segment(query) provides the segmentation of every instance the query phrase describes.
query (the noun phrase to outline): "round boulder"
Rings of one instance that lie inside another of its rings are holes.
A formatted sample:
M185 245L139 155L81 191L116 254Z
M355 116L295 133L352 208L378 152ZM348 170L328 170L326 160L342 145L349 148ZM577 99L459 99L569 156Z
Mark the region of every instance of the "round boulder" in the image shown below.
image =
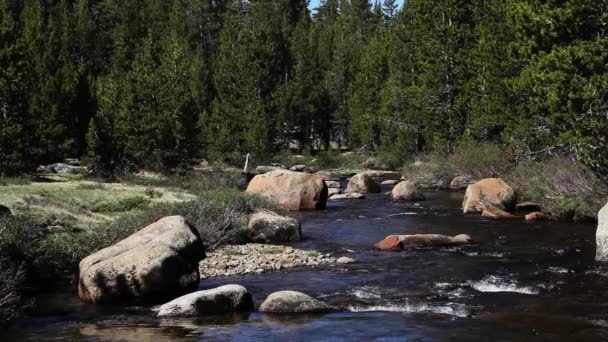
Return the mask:
M463 211L466 215L468 213L481 212L488 207L495 207L499 209L506 210L513 207L516 198L514 190L500 178L488 178L490 179L485 179L471 185L467 188L463 202Z
M248 227L252 236L252 241L262 243L282 243L298 241L302 240L301 227L299 222L294 218L283 216L273 212L265 210L261 210L254 213L249 220Z
M380 186L369 174L365 173L361 173L356 175L351 178L345 191L345 193L379 193L382 191Z
M393 189L391 193L391 198L396 201L402 200L403 201L416 201L425 199L424 195L420 192L417 186L414 182L408 181L404 181L397 184Z
M608 261L608 204L599 211L598 216L598 225L596 233L596 260L604 262Z
M161 306L158 310L157 317L198 316L215 315L236 312L244 312L254 310L254 305L252 296L245 287L238 285L227 285L208 290L194 292L178 298Z
M114 245L92 254L81 261L79 267L80 271L78 288L79 296L83 301L94 303L116 302L126 300L157 301L181 295L196 290L200 282L199 261L205 258L205 249L197 230L190 226L182 216L173 216L164 218L144 228Z
M258 311L265 313L321 313L333 311L334 309L330 306L303 293L292 291L279 291L281 292L276 292L269 295L260 307Z
M290 210L325 209L328 196L328 189L322 177L317 175L290 171L286 170L278 170L254 177L249 184L246 191L250 193L258 194L271 200L285 209Z
M541 221L545 219L545 214L542 212L534 212L525 216L526 221Z

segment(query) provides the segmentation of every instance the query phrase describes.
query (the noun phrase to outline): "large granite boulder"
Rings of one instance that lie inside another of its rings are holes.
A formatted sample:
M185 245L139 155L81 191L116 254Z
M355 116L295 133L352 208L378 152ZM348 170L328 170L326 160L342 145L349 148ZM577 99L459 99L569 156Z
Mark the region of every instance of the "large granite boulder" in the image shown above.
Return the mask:
M462 245L471 243L471 238L467 235L463 234L452 237L436 234L416 234L414 235L391 235L376 244L376 248L386 251L397 251L407 247L444 247Z
M380 184L373 179L368 173L360 173L352 177L349 182L345 191L345 193L381 193L381 188Z
M420 191L415 183L410 181L404 181L397 184L392 190L391 195L392 200L397 201L416 201L425 199L424 194Z
M56 163L54 164L48 165L46 168L46 172L50 173L61 174L78 174L82 173L86 171L86 168L81 166L75 166L63 163Z
M249 184L246 191L250 193L258 194L267 198L278 204L283 208L289 210L325 209L328 196L328 189L323 178L320 176L312 174L295 172L287 170L278 170L254 177Z
M262 243L282 243L298 241L302 240L301 226L299 222L294 218L283 216L273 212L265 210L261 210L254 213L251 217L248 224L248 228L250 232L252 241Z
M199 261L205 258L204 245L196 229L190 226L182 216L173 216L164 218L144 228L114 245L99 251L87 257L80 262L80 271L78 289L79 297L86 302L103 303L128 300L149 301L158 301L177 296L196 290L200 282Z
M255 308L252 296L245 287L238 285L227 285L216 288L187 294L161 306L158 310L157 315L159 317L194 316L217 315L226 313L251 311Z
M495 207L499 209L506 210L512 208L515 202L516 198L514 190L500 178L488 178L480 181L471 185L467 188L463 202L463 212L466 213L481 212L488 207Z
M303 293L292 291L281 291L270 294L260 307L258 311L265 313L321 313L335 310L332 307Z
M599 211L598 216L598 225L596 233L596 260L604 262L608 261L608 204Z

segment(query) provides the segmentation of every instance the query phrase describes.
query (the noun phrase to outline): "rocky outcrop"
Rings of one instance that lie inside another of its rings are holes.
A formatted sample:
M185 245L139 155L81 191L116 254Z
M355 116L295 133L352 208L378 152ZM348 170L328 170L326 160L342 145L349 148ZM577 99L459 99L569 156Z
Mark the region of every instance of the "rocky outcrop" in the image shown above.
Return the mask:
M499 209L506 210L513 207L515 200L515 193L513 189L500 178L488 178L490 179L485 179L471 185L467 188L463 202L463 211L466 215L468 213L481 212L488 207L495 207Z
M424 194L420 191L415 183L410 181L403 181L396 185L391 192L391 196L392 200L397 201L416 201L425 199Z
M254 213L249 220L248 227L251 237L251 241L263 243L284 243L298 241L302 240L301 227L299 222L293 218L279 215L273 212L265 210L261 210Z
M542 212L534 212L525 216L526 221L541 221L545 219L546 215Z
M323 209L326 207L326 203L328 196L328 189L322 177L312 174L302 173L285 170L278 170L254 177L249 184L246 191L250 193L258 194L271 200L285 209L290 210Z
M345 191L345 193L381 193L381 187L369 174L365 173L361 173L356 175L351 178Z
M57 163L46 166L46 172L50 173L61 174L78 174L82 173L86 171L86 168L81 166L75 166L63 163Z
M598 225L596 233L596 260L604 262L608 261L608 204L599 211L598 216Z
M101 303L129 300L156 301L180 295L196 290L199 283L199 261L205 257L204 245L197 231L180 216L173 216L164 218L144 228L114 245L99 251L87 257L80 262L80 271L78 288L79 296L84 302Z
M471 238L467 235L463 234L452 237L436 234L418 234L414 235L392 235L379 242L375 245L378 249L386 251L397 251L407 247L442 247L462 245L471 243Z
M465 189L470 185L475 183L475 181L472 177L468 176L461 175L456 177L452 180L450 184L450 188L456 190Z
M158 309L157 316L161 318L168 317L177 317L200 316L226 314L227 313L252 311L254 307L252 296L245 287L238 285L226 285L214 289L199 291L185 295L163 305Z
M496 219L507 218L516 218L516 216L496 207L487 207L483 210L482 215L483 217Z
M334 309L330 306L303 293L294 291L279 291L281 292L276 292L269 295L260 307L258 311L265 313L321 313L333 311Z
M330 200L336 200L355 199L364 199L367 197L363 194L359 193L348 193L344 194L337 194L330 197Z

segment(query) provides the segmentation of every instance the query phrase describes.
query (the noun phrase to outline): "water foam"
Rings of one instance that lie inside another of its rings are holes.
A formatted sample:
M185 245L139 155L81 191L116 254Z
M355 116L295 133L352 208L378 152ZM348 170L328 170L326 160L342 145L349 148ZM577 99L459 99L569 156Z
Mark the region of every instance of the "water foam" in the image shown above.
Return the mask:
M515 280L503 277L491 275L486 277L479 281L468 281L468 286L480 292L494 293L503 292L508 292L525 294L530 295L539 295L539 290L533 287L519 286Z
M390 312L413 313L427 313L444 314L459 317L469 317L471 314L465 304L449 303L445 305L431 305L424 303L422 304L414 304L392 305L362 306L350 306L348 311L355 312Z

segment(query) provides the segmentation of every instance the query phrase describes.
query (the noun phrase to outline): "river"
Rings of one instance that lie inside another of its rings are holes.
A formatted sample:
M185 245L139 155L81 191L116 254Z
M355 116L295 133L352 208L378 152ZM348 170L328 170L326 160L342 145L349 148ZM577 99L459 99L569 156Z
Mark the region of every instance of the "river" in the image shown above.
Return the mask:
M358 263L203 280L199 288L206 289L232 283L246 286L253 294L258 306L270 292L282 290L298 290L342 308L341 312L322 315L288 316L269 316L258 313L205 318L156 319L149 307L103 307L80 303L73 288L40 299L36 315L20 322L9 331L0 333L0 341L51 341L74 340L99 341L255 341L521 341L608 341L608 268L595 263L595 225L546 221L529 224L522 219L495 221L475 216L463 216L460 209L463 193L428 191L428 200L414 204L391 202L386 195L371 195L366 200L330 201L326 211L293 213L302 223L305 240L293 246L354 258ZM469 234L476 243L466 247L435 249L410 249L399 252L380 252L372 246L389 234L435 233L448 235Z

